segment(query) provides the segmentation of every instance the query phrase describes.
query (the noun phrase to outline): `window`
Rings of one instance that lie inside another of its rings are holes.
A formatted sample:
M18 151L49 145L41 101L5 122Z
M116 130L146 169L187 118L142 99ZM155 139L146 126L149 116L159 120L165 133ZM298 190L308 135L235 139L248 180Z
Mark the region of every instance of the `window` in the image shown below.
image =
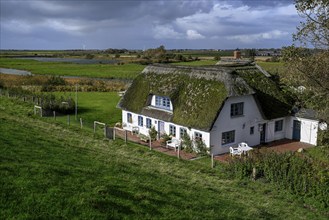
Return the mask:
M253 135L254 133L254 126L252 127L250 127L250 135Z
M231 117L238 116L242 116L243 114L244 103L242 102L240 103L235 103L231 104Z
M173 135L171 136L176 137L176 126L172 125L169 125L169 135Z
M195 132L195 134L194 132L195 140L202 140L202 134L198 132Z
M230 143L234 143L235 141L235 130L231 131L225 132L222 133L222 145L228 144Z
M185 135L187 134L187 130L186 129L181 127L180 130L180 138L182 139L184 136Z
M161 106L161 98L158 96L156 96L156 106Z
M138 116L138 125L142 127L143 125L143 117L142 116Z
M132 114L131 113L127 113L127 119L128 123L132 123Z
M146 118L146 126L147 128L151 128L152 124L151 119L150 118Z
M169 110L170 108L170 99L167 97L156 96L155 99L155 106L160 108Z
M283 129L283 120L278 120L280 121L275 121L275 132L282 131Z

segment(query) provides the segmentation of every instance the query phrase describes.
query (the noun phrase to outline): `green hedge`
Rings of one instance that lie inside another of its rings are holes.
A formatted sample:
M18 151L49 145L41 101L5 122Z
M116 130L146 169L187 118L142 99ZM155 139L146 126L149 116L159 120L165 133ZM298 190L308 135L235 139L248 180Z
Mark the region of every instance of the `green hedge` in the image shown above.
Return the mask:
M306 153L292 153L292 152L281 154L273 152L263 152L256 150L248 157L236 158L231 160L225 168L227 174L236 178L248 178L252 177L256 179L261 178L274 183L283 188L287 189L294 194L298 195L306 199L309 198L315 198L318 204L313 204L318 207L325 208L329 208L329 169L328 162L314 159ZM328 146L319 150L325 150L329 153ZM254 167L256 172L253 173Z

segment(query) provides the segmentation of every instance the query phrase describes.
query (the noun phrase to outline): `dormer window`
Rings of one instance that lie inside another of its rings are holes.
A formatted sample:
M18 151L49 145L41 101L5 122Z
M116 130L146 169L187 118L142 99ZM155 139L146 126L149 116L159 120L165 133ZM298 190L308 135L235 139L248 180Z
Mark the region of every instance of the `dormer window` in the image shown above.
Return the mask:
M162 109L170 110L170 98L166 97L159 96L155 96L155 106Z

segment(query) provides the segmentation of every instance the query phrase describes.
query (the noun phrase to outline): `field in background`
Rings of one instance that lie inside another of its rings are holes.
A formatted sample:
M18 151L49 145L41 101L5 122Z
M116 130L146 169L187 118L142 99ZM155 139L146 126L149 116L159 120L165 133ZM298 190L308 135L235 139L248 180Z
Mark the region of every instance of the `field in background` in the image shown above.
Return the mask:
M120 99L119 95L115 92L78 92L78 119L82 118L85 124L88 123L91 128L93 121L98 121L108 124L106 125L114 126L114 124L121 121L121 110L116 107ZM75 92L53 92L57 96L70 97L75 100ZM68 119L64 116L62 117L58 117L55 119L64 122ZM71 114L72 123L74 118L74 114Z
M270 73L274 75L280 74L284 74L285 70L285 67L283 62L264 62L258 61L257 64Z
M10 68L29 71L33 74L49 75L70 76L94 77L99 78L104 78L127 79L133 79L139 73L143 70L145 66L138 64L129 63L121 65L113 64L77 64L58 62L42 62L33 60L8 58L0 58L0 67L6 68Z
M107 141L95 139L90 132L76 130L46 122L42 119L27 117L31 110L31 105L24 103L19 104L0 96L0 108L2 112L0 116L0 185L0 219L21 218L42 218L91 219L95 218L120 219L126 218L139 219L150 218L157 219L161 218L168 219L273 219L327 219L326 215L317 210L311 208L296 197L268 183L247 181L231 180L221 176L221 166L211 170L209 164L204 164L197 161L184 161L149 150L145 147L132 144L125 144L121 141Z

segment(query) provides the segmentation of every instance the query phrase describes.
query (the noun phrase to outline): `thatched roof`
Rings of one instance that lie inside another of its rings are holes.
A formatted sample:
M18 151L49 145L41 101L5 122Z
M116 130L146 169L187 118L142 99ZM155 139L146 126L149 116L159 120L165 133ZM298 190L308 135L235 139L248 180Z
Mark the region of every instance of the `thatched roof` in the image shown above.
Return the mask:
M201 67L192 67L164 65L151 65L146 67L143 71L133 82L121 100L118 106L122 109L173 123L206 131L210 130L220 111L224 102L228 97L255 94L259 99L262 107L263 95L257 96L260 89L257 82L266 84L266 88L270 87L274 89L271 83L274 83L254 67L250 68L239 67L239 68L213 66ZM173 113L157 110L149 107L151 95L167 96L171 99L173 106ZM254 84L250 78L250 74L257 76L257 80ZM265 116L272 116L269 111L263 110ZM265 90L261 92L267 94Z

